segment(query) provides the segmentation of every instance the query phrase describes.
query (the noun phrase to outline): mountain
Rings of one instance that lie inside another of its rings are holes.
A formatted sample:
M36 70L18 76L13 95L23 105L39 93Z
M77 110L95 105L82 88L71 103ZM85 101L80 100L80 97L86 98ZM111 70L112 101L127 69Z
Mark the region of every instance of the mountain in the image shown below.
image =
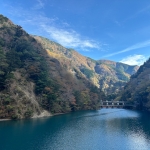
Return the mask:
M17 119L34 117L47 116L58 113L64 113L78 110L91 109L95 109L99 108L100 100L105 100L105 94L92 83L91 81L87 80L93 72L89 73L93 60L88 59L80 55L75 51L66 49L59 45L53 42L48 42L52 45L49 49L45 47L38 41L23 30L21 26L15 25L7 18L1 15L0 16L0 82L0 119L4 118L8 118ZM71 66L74 61L80 61L75 63L80 66L84 65L80 69ZM72 59L74 55L78 56L76 60ZM81 59L87 59L87 62ZM56 48L62 48L61 50ZM88 61L90 62L88 65ZM82 61L82 65L80 64ZM82 74L80 70L83 72Z
M107 94L117 93L129 80L131 75L135 73L138 69L140 67L136 66L130 66L122 63L110 61L108 60L99 60L97 61L87 57L81 55L76 51L72 49L69 49L64 47L59 44L42 37L38 36L32 36L35 37L47 52L49 56L57 59L61 63L63 67L73 74L74 70L75 69L79 71L87 80L89 80L95 85Z
M106 98L114 99L113 94L115 94L122 89L126 82L129 81L131 75L135 73L138 69L138 66L131 66L121 63L105 60L96 60L80 55L77 51L63 47L59 44L42 37L30 35L23 30L21 26L15 25L7 18L1 15L0 16L0 61L1 59L0 68L0 118L8 118L17 119L24 118L48 116L52 114L63 113L79 110L90 109L98 109L100 104L100 100L106 100L105 94L112 96Z
M138 108L140 109L149 110L150 112L150 59L141 66L140 67L136 74L135 74L131 76L131 80L127 83L120 95L121 96L117 98L120 100L123 100L128 102L129 103L137 105Z

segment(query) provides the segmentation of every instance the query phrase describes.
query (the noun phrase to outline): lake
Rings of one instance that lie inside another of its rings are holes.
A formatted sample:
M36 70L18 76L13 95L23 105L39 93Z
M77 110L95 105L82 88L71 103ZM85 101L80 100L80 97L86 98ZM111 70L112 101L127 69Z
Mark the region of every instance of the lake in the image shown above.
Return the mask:
M121 109L103 109L95 111L81 111L62 115L45 118L24 120L12 121L8 121L0 122L0 150L150 150L150 113Z

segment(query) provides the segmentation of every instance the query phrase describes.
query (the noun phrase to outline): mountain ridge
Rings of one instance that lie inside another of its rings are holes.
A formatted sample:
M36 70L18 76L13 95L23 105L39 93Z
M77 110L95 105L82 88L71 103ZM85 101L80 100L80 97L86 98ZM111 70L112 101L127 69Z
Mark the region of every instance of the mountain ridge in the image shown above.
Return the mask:
M50 56L58 59L66 68L72 72L72 68L74 68L74 67L80 71L87 79L93 82L96 86L102 90L107 94L116 93L124 86L127 81L129 81L131 75L135 73L138 69L140 67L136 66L131 66L120 62L116 62L108 60L95 60L85 56L83 56L76 51L75 50L66 48L59 44L49 40L49 39L41 37L42 36L32 36L37 39L47 51L47 52ZM114 85L118 87L114 88Z

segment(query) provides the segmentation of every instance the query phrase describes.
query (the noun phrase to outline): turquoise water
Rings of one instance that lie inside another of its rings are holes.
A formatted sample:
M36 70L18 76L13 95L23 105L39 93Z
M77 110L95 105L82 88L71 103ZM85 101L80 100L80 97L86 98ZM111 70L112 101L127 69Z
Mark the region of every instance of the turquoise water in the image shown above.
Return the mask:
M33 119L17 121L10 121L0 122L0 150L150 150L150 114L143 112L134 111L130 110L118 109L103 109L96 111L82 111L63 115L51 117L49 118Z

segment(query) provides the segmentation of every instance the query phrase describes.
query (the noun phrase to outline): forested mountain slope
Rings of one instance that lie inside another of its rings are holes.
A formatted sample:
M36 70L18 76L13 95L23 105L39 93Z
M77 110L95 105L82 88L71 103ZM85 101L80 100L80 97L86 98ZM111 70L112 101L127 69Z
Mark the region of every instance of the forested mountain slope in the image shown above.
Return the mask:
M137 73L131 76L131 79L124 88L124 89L121 94L119 98L121 100L127 101L128 103L132 103L136 105L140 108L143 109L150 110L150 59L142 65L137 72Z
M52 113L62 113L79 110L86 109L95 109L99 108L99 104L101 99L105 99L104 93L85 77L85 75L80 72L78 68L74 68L68 69L71 64L70 59L65 60L69 62L63 64L57 57L50 55L51 51L44 48L35 38L31 36L27 33L19 26L14 24L7 18L1 15L0 16L0 118L10 118L14 119L25 118L50 115ZM71 49L69 52L71 53Z
M62 66L70 72L73 73L75 68L76 69L88 80L92 81L93 83L107 94L117 93L126 83L128 81L129 81L131 75L135 73L138 69L140 67L136 66L130 66L122 63L110 61L108 60L99 60L97 61L87 57L81 55L76 51L75 50L66 48L57 43L54 42L42 37L36 36L34 36L42 45L47 51L48 55L52 57L57 59L62 65Z

